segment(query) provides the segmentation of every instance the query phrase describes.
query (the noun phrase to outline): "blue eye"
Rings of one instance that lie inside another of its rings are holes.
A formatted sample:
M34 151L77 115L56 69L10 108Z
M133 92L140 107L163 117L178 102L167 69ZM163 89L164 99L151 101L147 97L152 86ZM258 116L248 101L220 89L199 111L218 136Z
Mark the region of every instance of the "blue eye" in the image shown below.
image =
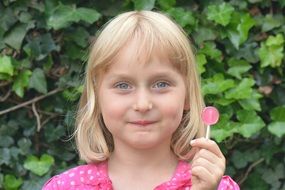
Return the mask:
M156 83L155 82L154 88L165 88L169 86L169 83L161 81Z
M131 87L129 84L122 82L117 84L116 83L115 88L123 89L124 90L132 88Z

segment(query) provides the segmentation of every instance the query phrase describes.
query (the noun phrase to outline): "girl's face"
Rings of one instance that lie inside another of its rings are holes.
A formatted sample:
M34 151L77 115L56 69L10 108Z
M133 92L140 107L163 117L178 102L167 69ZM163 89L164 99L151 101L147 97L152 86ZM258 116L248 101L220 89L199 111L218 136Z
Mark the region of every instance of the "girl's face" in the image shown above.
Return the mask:
M102 75L100 87L99 86L100 107L105 124L108 130L112 133L114 141L115 147L126 146L138 149L152 148L165 145L170 146L171 139L172 135L181 122L183 111L185 107L186 89L183 77L172 65L168 60L155 55L146 63L138 63L136 52L137 43L133 40L127 47L123 48L118 57L110 67L107 72Z

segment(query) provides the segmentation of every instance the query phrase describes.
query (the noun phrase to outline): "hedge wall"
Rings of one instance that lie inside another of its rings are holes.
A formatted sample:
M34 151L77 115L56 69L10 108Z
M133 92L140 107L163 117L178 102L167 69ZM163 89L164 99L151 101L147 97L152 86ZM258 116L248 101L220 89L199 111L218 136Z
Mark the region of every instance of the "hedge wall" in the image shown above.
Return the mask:
M203 91L207 104L217 106L221 113L220 122L212 129L212 136L219 144L227 159L227 173L240 183L242 189L285 189L285 91L284 70L285 0L214 0L210 1L186 0L109 0L101 1L51 0L47 1L33 0L2 0L0 4L0 140L0 189L15 190L15 189L38 190L50 176L80 163L73 142L70 138L74 124L74 116L79 97L82 91L82 81L89 43L102 25L111 18L121 12L137 9L157 10L170 15L186 30L195 47L199 71L202 77Z

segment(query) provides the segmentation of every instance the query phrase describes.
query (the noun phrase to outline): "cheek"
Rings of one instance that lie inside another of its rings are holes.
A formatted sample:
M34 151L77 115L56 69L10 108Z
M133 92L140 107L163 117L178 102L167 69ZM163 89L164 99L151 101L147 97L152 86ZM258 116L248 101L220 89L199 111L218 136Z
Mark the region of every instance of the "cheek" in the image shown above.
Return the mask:
M106 124L113 121L113 120L118 121L124 117L124 113L126 113L127 107L127 102L122 100L122 98L119 98L115 96L110 97L107 93L101 98L100 102L100 106L103 117Z
M168 106L163 109L163 111L164 115L168 117L169 119L174 120L181 120L183 111L183 107L176 105L177 106L172 105L174 106Z
M177 99L173 98L169 98L166 102L166 100L160 103L161 105L161 110L162 114L166 117L168 117L168 119L177 121L178 119L180 123L180 119L181 120L184 108L184 101L177 101Z

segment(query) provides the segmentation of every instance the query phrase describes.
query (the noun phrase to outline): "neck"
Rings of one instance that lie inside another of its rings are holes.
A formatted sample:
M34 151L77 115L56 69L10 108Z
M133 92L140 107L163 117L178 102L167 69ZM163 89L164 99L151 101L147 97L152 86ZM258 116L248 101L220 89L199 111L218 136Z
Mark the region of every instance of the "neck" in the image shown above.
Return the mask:
M109 160L109 166L110 170L121 171L127 171L137 173L138 169L142 170L142 166L145 171L152 171L156 169L161 170L173 170L177 167L178 160L174 153L170 150L170 144L162 144L157 147L153 148L145 149L140 149L132 148L128 146L121 145L120 146L118 142L117 145Z
M174 173L175 169L177 166L178 160L170 148L170 143L160 143L157 147L145 149L138 149L134 147L126 146L123 144L115 143L115 147L114 151L111 155L108 162L108 172L109 176L112 181L114 188L119 190L124 189L128 186L131 189L149 189L154 189L155 186L163 182L170 180Z

